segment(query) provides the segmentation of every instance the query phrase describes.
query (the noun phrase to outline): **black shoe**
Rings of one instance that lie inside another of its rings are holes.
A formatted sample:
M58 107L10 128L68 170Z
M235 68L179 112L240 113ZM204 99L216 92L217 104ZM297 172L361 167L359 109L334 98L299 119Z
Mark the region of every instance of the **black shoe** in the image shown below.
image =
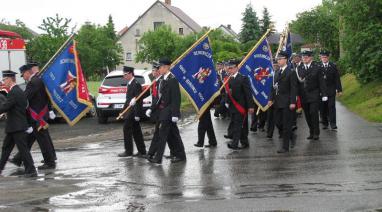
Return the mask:
M249 148L249 144L243 144L245 145L241 145L240 149L245 149Z
M147 160L151 163L156 164L160 164L163 162L161 160L153 159L155 158L150 158Z
M268 139L272 139L274 137L272 135L268 135L266 136Z
M337 130L339 128L336 126L332 127L331 126L331 130Z
M13 164L19 167L21 166L21 161L19 161L14 158L10 159L8 161Z
M292 126L292 131L294 131L298 129L298 127L296 126Z
M319 140L319 136L318 135L314 135L313 138L313 140Z
M171 155L164 155L163 157L166 159L171 159L177 156Z
M196 147L198 147L202 148L203 146L203 144L202 144L197 143L193 145Z
M326 130L327 128L328 130L328 126L326 125L324 125L322 129Z
M146 154L143 154L139 152L137 153L132 155L132 157L146 158Z
M251 126L250 131L255 132L257 132L257 128L253 127L252 128Z
M43 165L39 166L38 167L39 171L40 170L55 169L56 168L56 164L54 163L55 164L50 164L44 163Z
M29 178L33 178L38 176L36 171L30 173L26 173L25 172L24 177Z
M308 140L312 140L313 138L312 134L311 136L310 134L307 138Z
M132 156L132 154L129 154L125 152L118 154L118 157L126 157L131 158Z
M285 149L281 149L276 152L278 153L286 153L290 151Z
M228 135L224 135L224 138L229 139L233 139L233 136Z
M154 155L146 154L145 157L147 159L153 159L154 157Z
M212 148L217 146L217 143L212 143L214 144L208 144L203 147L209 148Z
M260 129L259 127L259 131L264 132L265 132L265 130L262 126Z
M239 149L238 146L234 146L230 144L227 144L227 147L234 150L238 150Z
M171 159L171 163L176 163L184 161L186 161L186 159L178 158L179 157L174 157Z

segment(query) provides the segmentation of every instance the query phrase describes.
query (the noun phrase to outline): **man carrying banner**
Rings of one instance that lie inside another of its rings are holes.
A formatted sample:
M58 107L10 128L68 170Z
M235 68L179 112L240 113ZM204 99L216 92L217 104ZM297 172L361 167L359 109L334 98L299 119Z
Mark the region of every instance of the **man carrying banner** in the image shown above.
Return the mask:
M186 155L184 149L183 143L177 126L180 116L180 108L181 100L179 84L175 78L170 71L171 62L168 58L164 58L159 61L159 70L163 78L160 83L159 88L159 98L157 106L158 111L159 115L159 138L158 147L155 154L154 158L148 158L149 162L157 164L161 164L166 145L166 142L169 142L169 146L173 146L173 153L175 156L170 160L174 163L184 161L186 160Z
M239 149L239 140L241 144L241 148L249 148L248 137L248 118L247 113L254 114L254 103L250 88L250 86L248 78L239 73L238 65L240 64L240 60L233 59L228 61L228 71L231 77L225 87L227 95L227 105L229 109L231 115L232 131L232 142L227 144L228 148L233 149Z
M159 124L160 126L159 117L159 112L157 107L159 100L159 92L160 88L159 86L163 78L160 73L159 70L159 64L155 63L153 65L152 72L153 78L154 76L154 81L152 85L150 90L151 90L152 103L150 108L145 113L148 118L149 116L151 120L155 122L155 125L153 137L147 154L147 158L154 158L154 156L157 150L159 141ZM169 146L170 152L170 156L164 156L170 159L174 157L172 143L167 142Z
M290 142L292 139L291 147L294 148L294 141L292 134L292 115L295 109L296 105L297 81L296 77L296 73L287 65L288 59L288 53L284 51L280 51L277 58L278 64L280 68L275 74L274 84L272 90L270 97L269 105L273 105L274 109L274 115L276 124L280 131L281 129L283 141L283 145L281 149L276 152L280 153L284 153L289 151L290 146Z
M302 52L303 64L298 67L296 72L299 83L299 95L300 95L305 116L309 129L309 136L306 138L309 140L318 140L320 132L319 127L319 106L320 100L324 101L324 102L328 100L327 94L326 87L320 66L313 61L313 52L307 50Z
M21 156L25 169L25 177L36 177L37 174L32 157L28 148L27 141L27 130L29 134L33 129L28 125L26 110L28 103L24 93L18 85L16 85L15 72L8 70L2 71L4 84L8 89L9 87L9 92L6 98L6 102L0 102L0 113L7 113L6 127L5 128L6 135L4 139L3 144L0 162L0 175L3 170L8 159L15 145L16 145L22 157Z
M134 77L134 68L125 66L123 68L124 77L127 81L127 88L126 99L124 107L122 111L129 106L133 107L123 116L125 117L123 130L124 138L124 145L125 151L117 155L120 157L133 157L133 137L135 142L138 152L135 156L142 157L146 157L146 149L143 138L142 130L139 122L140 120L140 116L142 108L142 98L137 101L136 98L142 93L142 88L138 81Z
M54 148L48 129L48 122L49 115L53 115L52 113L53 111L49 114L48 103L48 96L47 96L44 84L40 77L37 75L39 71L36 63L29 63L31 64L24 65L20 67L20 71L21 75L27 83L26 88L24 92L27 98L29 103L28 109L28 116L30 124L33 128L33 132L29 135L28 140L28 147L30 150L36 140L37 140L43 156L44 160L44 164L38 167L39 170L46 169L53 169L56 167L55 158L55 152ZM16 154L14 158L10 161L17 165L21 165L21 154Z
M336 117L336 110L335 103L336 95L342 96L342 87L339 72L336 65L329 61L330 52L326 50L322 50L320 53L321 64L320 64L323 72L325 84L326 84L328 97L328 101L322 103L322 108L321 112L322 122L324 126L323 129L327 129L329 124L332 130L337 130Z

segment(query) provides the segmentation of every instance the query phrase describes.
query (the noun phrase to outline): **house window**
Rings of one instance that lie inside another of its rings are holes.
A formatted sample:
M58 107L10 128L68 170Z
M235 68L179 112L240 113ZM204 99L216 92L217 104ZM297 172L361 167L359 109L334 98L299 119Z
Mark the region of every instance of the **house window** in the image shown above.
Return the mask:
M158 29L160 26L164 25L164 22L154 22L154 30Z
M179 28L179 35L184 35L183 28Z
M135 36L138 37L140 36L140 29L136 29L136 33Z
M126 61L132 61L132 52L127 52L126 55Z

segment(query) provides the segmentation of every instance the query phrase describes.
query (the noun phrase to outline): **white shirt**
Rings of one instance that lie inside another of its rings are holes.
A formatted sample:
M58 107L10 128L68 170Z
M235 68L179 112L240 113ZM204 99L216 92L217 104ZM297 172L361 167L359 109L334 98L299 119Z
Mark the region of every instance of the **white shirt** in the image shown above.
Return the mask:
M328 67L329 63L323 63L324 67Z
M34 77L37 73L38 72L31 74L28 80L29 81L31 81L32 77Z
M172 73L170 72L168 72L168 73L164 75L164 80L167 80L168 76Z
M305 68L308 69L310 68L311 64L311 63L307 64L304 64Z
M135 78L134 76L128 83L129 86Z
M236 73L232 75L232 78L235 78L239 72L236 72Z
M287 65L283 66L282 68L280 68L282 74L283 72L287 67Z

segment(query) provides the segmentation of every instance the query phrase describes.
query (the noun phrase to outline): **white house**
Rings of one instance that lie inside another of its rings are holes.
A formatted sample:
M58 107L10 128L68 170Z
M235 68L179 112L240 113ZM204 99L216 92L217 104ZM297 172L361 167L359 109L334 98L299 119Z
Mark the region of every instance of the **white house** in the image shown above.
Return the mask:
M121 44L123 48L124 56L124 62L117 68L121 68L125 65L128 66L132 66L139 69L151 69L151 64L145 63L135 63L134 58L137 52L139 47L138 43L142 35L146 32L150 30L152 31L163 24L170 25L173 30L181 35L186 35L192 33L196 33L201 31L202 27L198 24L191 18L179 8L171 5L171 0L166 0L163 2L158 0L151 5L135 22L128 27L126 27L119 32L120 40Z
M222 24L223 25L220 25L218 29L220 29L225 34L232 37L236 42L239 42L239 35L232 29L230 24L229 24L226 26Z

